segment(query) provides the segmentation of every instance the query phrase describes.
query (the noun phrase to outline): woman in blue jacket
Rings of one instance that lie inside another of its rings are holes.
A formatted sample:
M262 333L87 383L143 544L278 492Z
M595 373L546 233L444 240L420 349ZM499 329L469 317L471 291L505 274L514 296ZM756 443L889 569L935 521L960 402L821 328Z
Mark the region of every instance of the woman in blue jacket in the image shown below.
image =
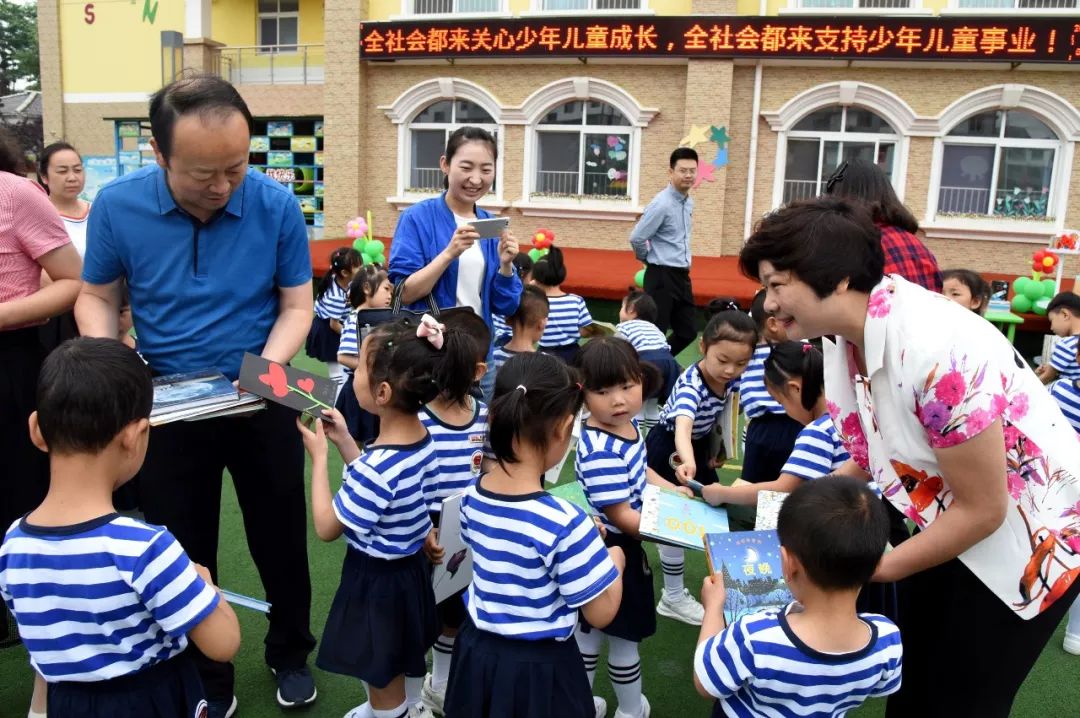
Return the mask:
M494 137L482 128L462 127L451 134L440 166L445 175L443 194L412 206L401 214L393 239L389 263L389 279L396 285L408 279L402 294L402 302L417 309L426 308L426 297L431 293L439 307L469 306L491 326L492 314L509 315L516 311L523 285L514 270L513 261L518 252L518 243L508 228L500 238L481 239L468 222L494 216L475 205L489 192L495 178L497 147Z

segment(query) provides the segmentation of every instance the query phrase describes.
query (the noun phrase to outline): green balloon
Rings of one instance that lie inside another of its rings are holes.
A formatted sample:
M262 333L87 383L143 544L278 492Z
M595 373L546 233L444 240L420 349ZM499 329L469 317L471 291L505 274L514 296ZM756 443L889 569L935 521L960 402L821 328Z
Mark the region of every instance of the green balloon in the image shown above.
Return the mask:
M356 238L353 243L351 247L362 254L364 253L364 245L367 241L363 238Z
M1043 297L1052 298L1056 293L1055 279L1042 279Z
M380 252L380 253L376 255L373 259L373 263L378 265L385 266L386 263L384 254Z
M1023 295L1033 302L1043 297L1043 286L1041 282L1031 281L1024 286Z
M1034 282L1034 280L1026 276L1021 276L1016 279L1013 285L1013 288L1016 295L1021 295L1025 293L1025 288Z
M1031 300L1024 294L1016 294L1013 298L1011 304L1013 311L1020 313L1026 313L1031 311L1033 305Z
M377 256L385 252L385 245L383 241L375 239L368 241L367 249L372 256Z
M541 250L537 248L532 248L534 249L529 250L528 255L533 262L537 262L543 255Z
M635 285L639 288L643 288L645 272L646 270L642 269L637 271L634 276L634 281Z
M1047 315L1047 307L1050 301L1050 298L1044 297L1034 302L1033 310L1036 315L1043 316Z

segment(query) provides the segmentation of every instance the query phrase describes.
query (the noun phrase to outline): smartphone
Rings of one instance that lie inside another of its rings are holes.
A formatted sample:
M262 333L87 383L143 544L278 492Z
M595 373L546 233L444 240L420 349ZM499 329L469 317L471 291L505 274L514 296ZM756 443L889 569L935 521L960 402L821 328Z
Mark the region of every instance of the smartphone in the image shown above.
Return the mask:
M509 221L509 217L499 217L487 219L477 219L468 223L474 228L481 238L496 238L500 237L503 231L508 227Z

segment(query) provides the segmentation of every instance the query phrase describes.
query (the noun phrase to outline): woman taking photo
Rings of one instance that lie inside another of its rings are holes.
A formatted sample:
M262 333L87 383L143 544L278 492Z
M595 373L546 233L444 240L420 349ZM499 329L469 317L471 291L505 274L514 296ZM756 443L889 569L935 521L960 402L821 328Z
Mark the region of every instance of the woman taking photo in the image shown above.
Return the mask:
M884 555L873 580L898 583L900 626L905 646L903 688L888 699L887 715L1007 717L1016 692L1078 592L1080 516L1080 443L1052 399L1000 331L973 313L896 275L884 275L879 229L864 205L827 197L789 205L765 217L740 253L740 269L767 287L765 310L780 320L790 337L824 337L825 391L833 421L853 460L838 471L875 481L887 499L917 526L915 535Z
M491 327L493 314L508 316L516 311L523 287L512 263L519 250L517 240L509 229L504 230L500 238L481 239L469 223L474 220L492 218L492 214L476 206L490 190L495 180L497 145L493 135L480 128L462 127L452 133L440 162L445 190L441 195L420 202L403 211L396 228L389 257L389 279L394 286L406 281L401 297L404 304L423 309L429 293L441 309L457 306L469 306ZM494 373L490 371L482 382L486 396L490 396Z

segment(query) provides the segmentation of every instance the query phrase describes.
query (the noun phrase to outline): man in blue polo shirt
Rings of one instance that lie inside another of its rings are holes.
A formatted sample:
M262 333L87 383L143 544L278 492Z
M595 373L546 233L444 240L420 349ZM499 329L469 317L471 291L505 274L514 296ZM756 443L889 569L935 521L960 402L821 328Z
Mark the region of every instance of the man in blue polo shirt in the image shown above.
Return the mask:
M236 90L218 77L196 76L173 82L151 97L149 112L157 164L124 176L99 191L90 217L82 289L75 311L83 335L114 338L125 283L141 352L156 375L214 367L235 381L246 350L280 362L289 362L304 342L312 317L311 265L304 219L291 191L247 166L252 115ZM222 471L229 469L243 515L248 543L272 607L264 657L278 679L277 701L284 707L307 705L317 696L306 658L316 643L309 629L310 585L307 554L303 450L293 411L271 404L248 417L173 423L153 428L140 480L140 503L148 522L167 525L193 560L208 567L215 580ZM233 668L197 655L213 718L234 714Z

